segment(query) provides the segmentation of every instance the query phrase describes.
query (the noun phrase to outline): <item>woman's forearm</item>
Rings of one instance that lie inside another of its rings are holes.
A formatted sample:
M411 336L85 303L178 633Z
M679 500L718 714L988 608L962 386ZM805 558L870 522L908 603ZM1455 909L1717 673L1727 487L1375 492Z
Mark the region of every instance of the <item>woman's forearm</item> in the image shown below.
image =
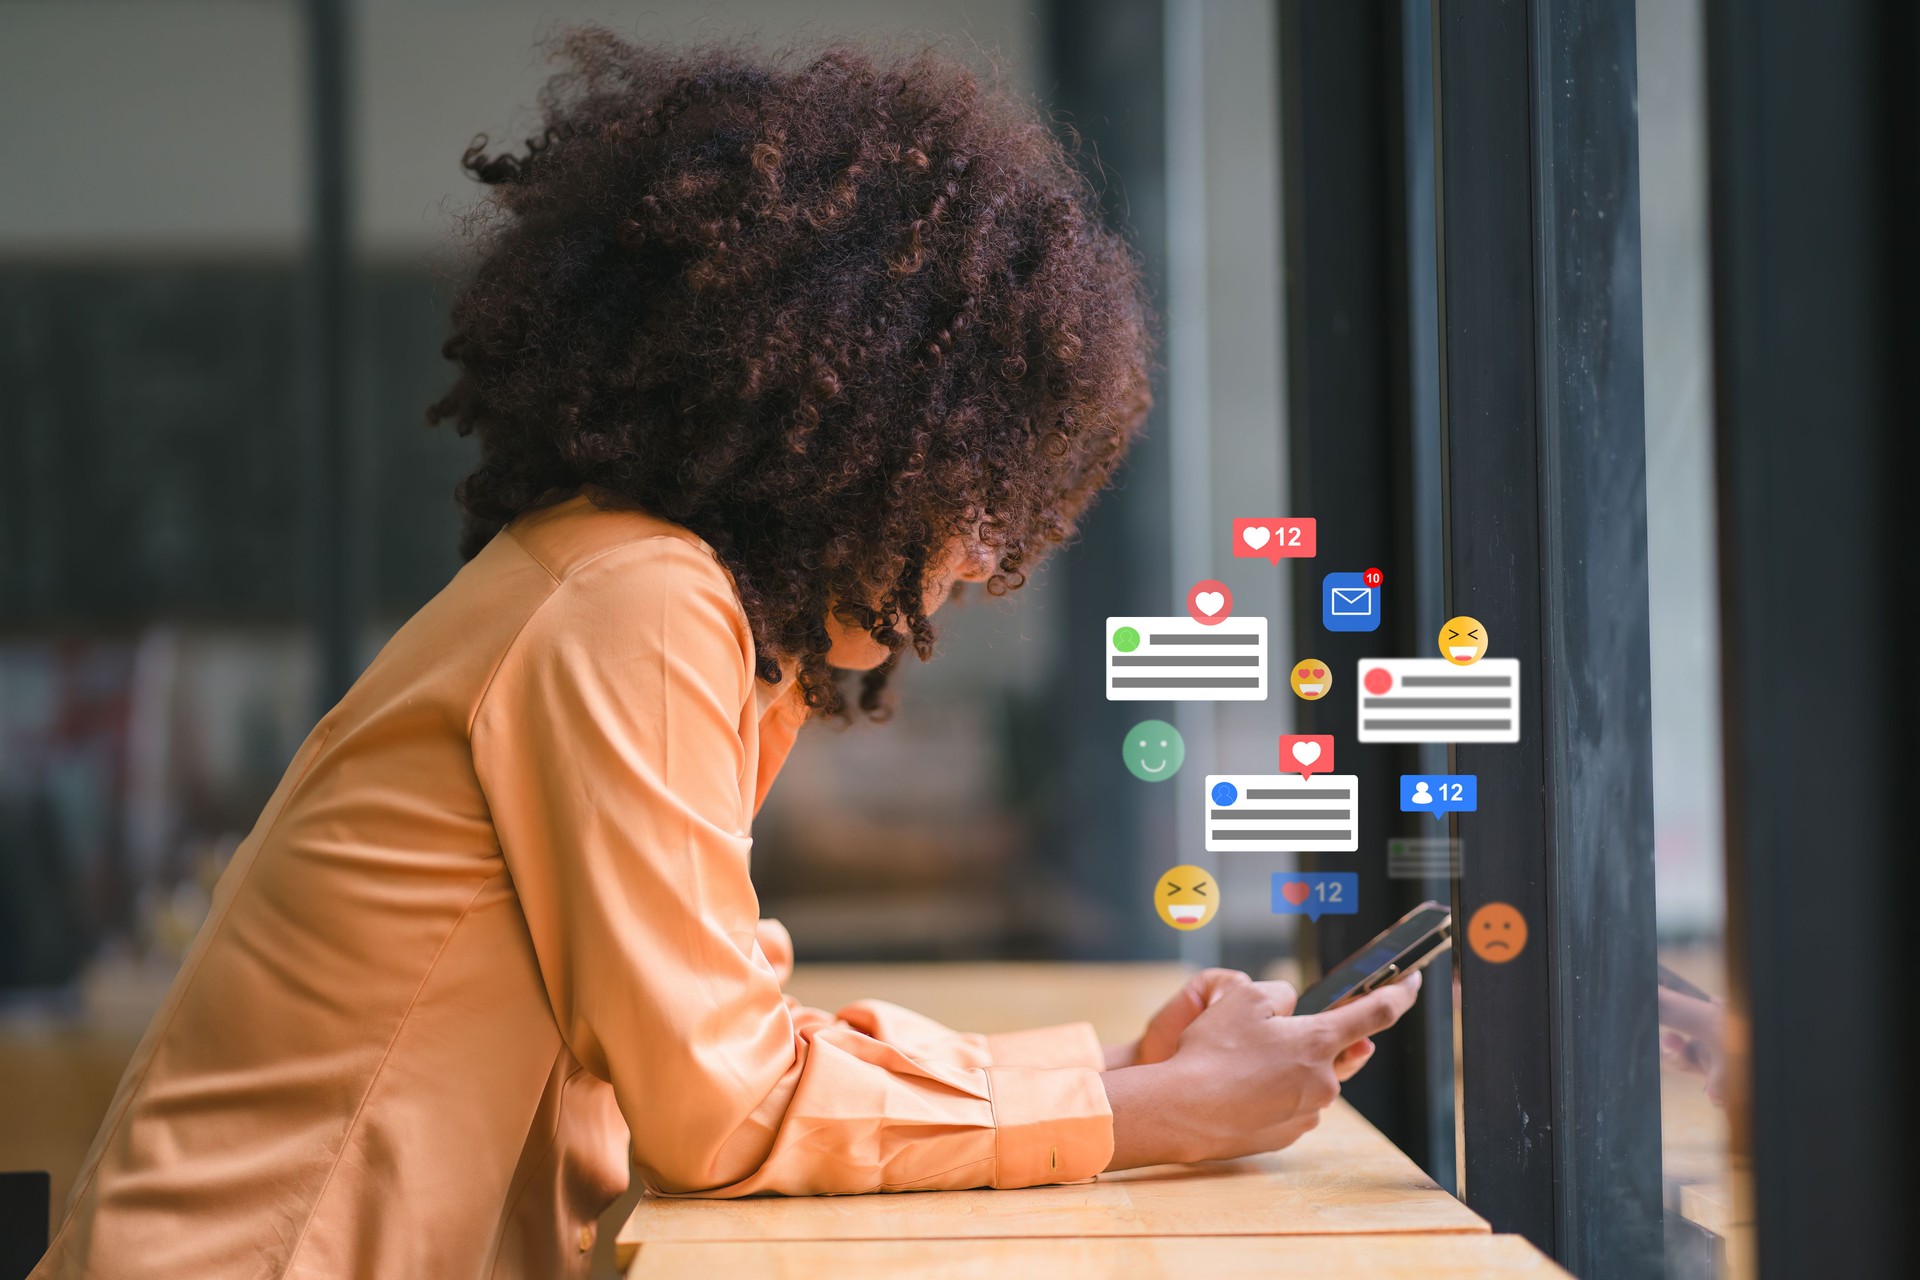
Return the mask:
M1129 1066L1109 1070L1101 1075L1113 1119L1114 1150L1106 1171L1112 1171L1180 1161L1188 1157L1182 1152L1180 1128L1175 1118L1177 1110L1165 1095L1165 1071L1157 1066Z

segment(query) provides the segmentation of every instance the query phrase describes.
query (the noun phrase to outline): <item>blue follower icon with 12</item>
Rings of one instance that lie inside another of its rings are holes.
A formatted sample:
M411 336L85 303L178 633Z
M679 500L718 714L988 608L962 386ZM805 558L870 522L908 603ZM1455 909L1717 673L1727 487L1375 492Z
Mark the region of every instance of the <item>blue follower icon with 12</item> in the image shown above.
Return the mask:
M1404 812L1428 813L1440 820L1449 812L1473 812L1477 810L1477 775L1400 775L1400 809Z

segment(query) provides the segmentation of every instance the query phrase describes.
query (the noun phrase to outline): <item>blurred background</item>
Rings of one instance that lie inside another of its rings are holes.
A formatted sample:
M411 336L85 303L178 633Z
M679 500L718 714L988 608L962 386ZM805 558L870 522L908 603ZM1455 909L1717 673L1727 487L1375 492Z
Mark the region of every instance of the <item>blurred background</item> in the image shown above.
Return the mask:
M1304 392L1287 265L1317 252L1289 222L1289 124L1292 6L1257 0L834 0L632 4L478 0L0 0L0 279L0 1169L52 1169L57 1209L139 1035L207 910L210 888L321 708L457 566L452 485L471 463L470 445L421 421L450 376L438 353L462 262L453 224L476 195L456 163L475 133L523 137L546 69L539 42L567 24L593 20L660 42L935 44L997 76L1080 133L1108 211L1142 252L1165 340L1150 435L1076 543L1007 601L963 600L942 616L942 656L898 681L900 712L886 727L810 727L758 822L754 859L765 914L787 921L803 960L1012 958L1223 961L1256 970L1311 947L1268 908L1267 879L1289 859L1248 854L1219 867L1226 903L1217 928L1178 936L1154 917L1146 889L1166 866L1215 861L1200 848L1197 795L1135 782L1120 764L1120 735L1137 718L1172 718L1189 743L1184 773L1267 770L1301 703L1107 704L1099 648L1108 614L1178 614L1193 580L1225 579L1240 612L1272 618L1277 673L1305 654L1301 572L1225 555L1234 515L1313 515L1337 544L1342 506L1300 509ZM1645 385L1657 928L1664 960L1712 993L1725 992L1703 78L1699 0L1642 0L1637 11ZM1726 1125L1693 1076L1671 1075L1664 1096L1670 1208L1725 1170ZM1421 1131L1394 1134L1447 1185L1455 1187L1452 1008L1433 982ZM1440 621L1438 501L1414 494L1414 531L1387 579L1431 585L1408 629L1423 654ZM1333 161L1431 181L1431 147ZM1362 857L1383 866L1389 840L1432 834L1395 814L1363 833ZM1671 1275L1715 1274L1727 1265L1720 1247L1669 1256ZM1416 375L1402 405L1417 420L1439 391ZM1427 874L1403 893L1447 897L1446 876ZM1395 52L1414 87L1426 49ZM1368 934L1396 915L1383 904L1356 922ZM1424 5L1379 5L1416 25Z

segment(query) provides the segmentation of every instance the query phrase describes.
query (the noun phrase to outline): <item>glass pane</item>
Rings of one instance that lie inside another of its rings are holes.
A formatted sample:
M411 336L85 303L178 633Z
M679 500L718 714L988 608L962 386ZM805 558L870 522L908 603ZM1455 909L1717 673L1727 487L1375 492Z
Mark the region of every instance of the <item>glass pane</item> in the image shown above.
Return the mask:
M1657 550L1649 562L1657 920L1661 965L1663 1171L1669 1276L1690 1278L1750 1275L1752 1227L1730 1155L1723 998L1726 992L1725 897L1714 510L1705 94L1701 4L1696 0L1638 5L1639 90L1649 545Z

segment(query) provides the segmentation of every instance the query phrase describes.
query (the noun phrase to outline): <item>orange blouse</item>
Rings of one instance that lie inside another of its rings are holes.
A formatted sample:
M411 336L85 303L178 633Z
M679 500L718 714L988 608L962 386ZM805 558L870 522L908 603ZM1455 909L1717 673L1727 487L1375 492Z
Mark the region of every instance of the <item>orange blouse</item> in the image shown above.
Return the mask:
M755 680L750 631L727 574L702 541L674 525L576 499L516 521L405 626L306 742L218 885L211 915L122 1080L38 1277L533 1276L585 1273L594 1222L627 1185L629 1157L655 1192L717 1196L1019 1186L1091 1177L1111 1159L1112 1137L1097 1040L1085 1024L1001 1037L963 1035L879 1001L824 1014L781 996L791 946L778 922L760 921L748 867L750 821L805 718L798 699Z

